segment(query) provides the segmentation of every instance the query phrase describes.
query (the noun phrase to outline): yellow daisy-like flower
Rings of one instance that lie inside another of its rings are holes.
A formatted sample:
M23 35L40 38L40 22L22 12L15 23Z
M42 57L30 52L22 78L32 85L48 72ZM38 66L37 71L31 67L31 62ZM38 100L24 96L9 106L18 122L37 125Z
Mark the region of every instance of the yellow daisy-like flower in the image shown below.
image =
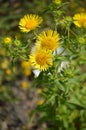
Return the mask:
M59 33L55 32L57 31L50 30L46 30L48 31L44 31L40 34L39 35L36 42L36 45L41 45L41 47L48 49L52 51L53 51L60 46L60 38Z
M37 48L33 51L32 52L30 55L30 61L32 65L35 69L37 69L41 71L46 71L51 65L52 67L52 55L51 51L47 50L43 48L44 49L37 47L39 48Z
M86 28L86 13L77 13L79 14L75 14L73 18L74 22L75 25L81 28Z
M12 41L11 37L5 37L3 40L4 43L6 44L10 44Z
M26 15L22 18L20 19L19 23L19 27L22 32L28 32L32 30L33 30L40 25L43 20L42 18L37 15L33 14L29 14L27 15Z

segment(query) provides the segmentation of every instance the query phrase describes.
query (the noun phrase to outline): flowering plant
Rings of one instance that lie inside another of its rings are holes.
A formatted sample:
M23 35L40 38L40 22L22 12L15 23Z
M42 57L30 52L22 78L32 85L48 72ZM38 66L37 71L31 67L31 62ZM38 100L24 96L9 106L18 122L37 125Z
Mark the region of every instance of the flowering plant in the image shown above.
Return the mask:
M77 122L79 125L79 119L81 119L84 114L86 110L86 100L85 102L86 96L86 80L86 75L85 71L86 71L85 67L86 61L85 54L86 56L86 32L85 34L86 28L86 13L74 14L72 15L74 16L67 16L65 12L65 7L68 3L64 3L60 0L53 0L51 4L42 13L46 12L45 16L48 13L52 14L53 20L53 27L46 27L39 29L38 27L42 25L43 23L43 17L35 14L28 14L21 18L19 22L19 27L22 33L26 33L26 35L29 35L29 40L26 40L23 45L22 41L22 37L21 40L17 39L17 38L12 41L14 42L10 42L11 40L5 38L4 41L5 42L4 47L6 48L8 56L12 57L12 61L14 61L19 58L30 62L32 71L37 70L38 74L34 76L33 86L38 87L40 86L42 90L41 95L43 97L43 101L40 106L38 104L37 110L42 113L41 119L40 122L42 121L47 122L47 124L49 128L49 130L64 130L62 129L71 130L75 130L75 126L78 130ZM79 127L82 130L86 129L86 124L84 124L86 118L85 116L83 123L82 125L82 120ZM38 31L41 30L43 31Z

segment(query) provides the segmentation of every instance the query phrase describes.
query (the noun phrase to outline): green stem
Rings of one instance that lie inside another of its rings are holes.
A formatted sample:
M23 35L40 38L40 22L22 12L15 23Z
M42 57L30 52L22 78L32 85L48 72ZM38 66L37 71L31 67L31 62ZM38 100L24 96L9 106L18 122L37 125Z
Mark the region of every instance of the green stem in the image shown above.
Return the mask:
M71 30L70 31L75 37L79 36Z

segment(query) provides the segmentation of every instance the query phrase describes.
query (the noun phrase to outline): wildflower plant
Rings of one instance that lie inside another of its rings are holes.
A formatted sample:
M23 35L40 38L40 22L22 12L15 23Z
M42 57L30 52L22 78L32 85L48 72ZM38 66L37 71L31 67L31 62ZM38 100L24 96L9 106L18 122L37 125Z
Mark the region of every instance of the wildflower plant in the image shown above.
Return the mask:
M42 90L41 94L43 101L39 106L38 104L37 110L42 113L41 119L40 119L39 123L44 122L46 122L49 129L50 130L64 130L62 129L69 130L73 130L78 129L78 125L77 127L76 124L80 124L79 128L80 130L84 130L85 127L86 129L86 116L84 117L82 122L82 117L86 111L86 86L85 82L86 78L86 72L85 74L86 68L86 56L85 58L86 52L86 13L74 14L71 16L67 16L65 10L65 9L69 3L70 2L63 2L60 0L52 0L52 1L48 7L41 14L45 12L47 13L44 15L48 15L48 13L52 14L53 20L53 27L52 29L50 25L46 30L46 27L42 28L41 27L42 23L43 25L43 20L42 16L39 16L35 14L30 14L26 15L20 19L18 28L19 27L20 31L26 35L28 34L29 40L25 39L26 43L24 45L22 41L23 40L14 39L11 44L5 44L4 47L6 48L8 56L12 57L13 62L16 58L25 60L27 61L22 64L23 67L28 65L27 62L28 61L30 62L32 71L37 70L39 71L39 75L36 77L34 76L33 86L38 87L39 85ZM38 30L38 28L40 24L40 28Z

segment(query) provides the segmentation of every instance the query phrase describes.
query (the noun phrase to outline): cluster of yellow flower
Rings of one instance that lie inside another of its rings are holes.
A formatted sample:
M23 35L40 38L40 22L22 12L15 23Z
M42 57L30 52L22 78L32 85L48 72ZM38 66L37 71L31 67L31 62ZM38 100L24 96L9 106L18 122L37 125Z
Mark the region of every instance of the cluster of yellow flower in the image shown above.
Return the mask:
M42 33L38 35L36 42L35 47L32 51L30 55L30 60L32 64L33 67L34 65L35 69L39 69L39 70L43 71L47 70L51 65L52 67L53 61L53 51L59 47L60 43L60 38L59 34L55 31L51 30L46 30L48 31L43 31Z
M31 64L35 69L39 69L39 70L43 71L47 70L51 65L52 67L53 61L52 57L53 58L52 52L59 47L60 43L60 37L58 32L57 34L57 31L50 30L46 30L46 31L41 32L37 37L35 46L30 55L30 60ZM43 22L42 18L37 15L31 14L30 15L26 15L20 20L19 24L19 28L20 28L22 32L28 32L35 29L35 28L39 26L40 23L41 25L42 20Z
M43 31L37 36L35 46L33 50L32 48L32 51L29 57L30 59L31 65L36 69L37 69L41 71L46 71L51 65L52 67L53 61L53 51L57 49L60 45L60 38L61 40L59 33L56 31L49 29L50 30ZM19 27L22 32L28 32L35 29L37 27L41 24L43 20L42 17L38 17L40 16L33 14L28 15L30 14L26 15L22 18L20 19L19 23ZM73 23L78 27L86 28L86 13L81 13L79 14L75 14L73 18Z

